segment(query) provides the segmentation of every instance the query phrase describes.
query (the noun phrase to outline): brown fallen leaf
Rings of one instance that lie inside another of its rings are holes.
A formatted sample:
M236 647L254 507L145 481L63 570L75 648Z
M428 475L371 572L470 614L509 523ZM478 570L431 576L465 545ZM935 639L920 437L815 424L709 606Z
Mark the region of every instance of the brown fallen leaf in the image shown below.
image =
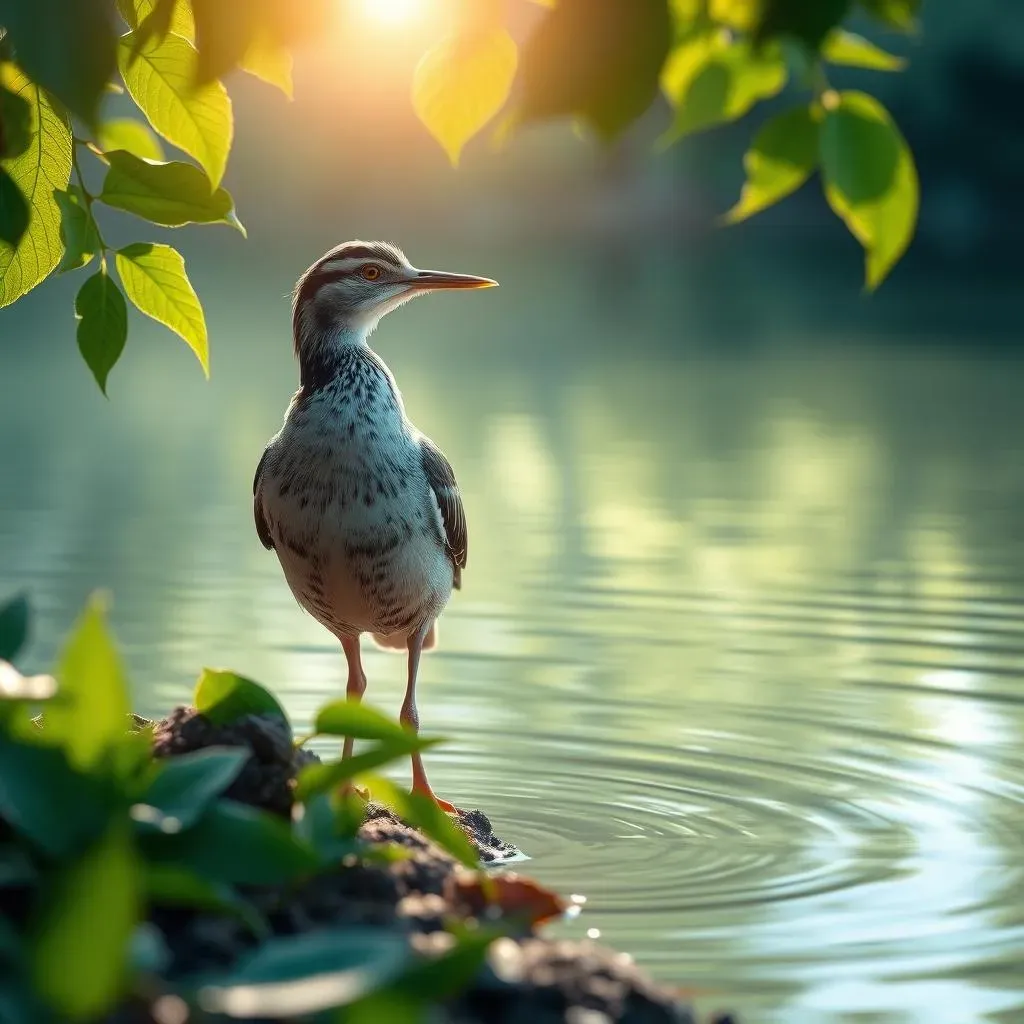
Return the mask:
M568 902L555 893L526 877L511 873L495 876L477 874L452 876L447 883L447 896L451 904L463 906L471 915L478 917L497 912L506 917L521 919L532 925L561 916L569 906Z

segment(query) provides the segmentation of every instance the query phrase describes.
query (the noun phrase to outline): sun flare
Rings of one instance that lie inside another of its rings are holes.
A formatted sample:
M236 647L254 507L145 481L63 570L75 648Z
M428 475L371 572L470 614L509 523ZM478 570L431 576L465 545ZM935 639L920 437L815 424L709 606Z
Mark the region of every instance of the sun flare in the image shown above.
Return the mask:
M359 0L359 5L365 17L379 24L389 26L397 26L414 22L420 20L426 12L429 0Z

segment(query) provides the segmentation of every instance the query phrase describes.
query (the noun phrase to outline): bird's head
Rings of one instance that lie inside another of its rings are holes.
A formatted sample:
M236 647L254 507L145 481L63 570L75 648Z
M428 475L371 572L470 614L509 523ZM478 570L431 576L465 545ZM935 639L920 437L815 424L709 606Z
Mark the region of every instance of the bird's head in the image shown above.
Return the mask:
M364 341L384 315L415 297L443 289L475 289L495 286L497 282L488 278L414 268L400 249L385 242L349 241L333 248L313 264L297 282L293 302L293 329L296 351L301 363L306 358L322 358L328 349Z

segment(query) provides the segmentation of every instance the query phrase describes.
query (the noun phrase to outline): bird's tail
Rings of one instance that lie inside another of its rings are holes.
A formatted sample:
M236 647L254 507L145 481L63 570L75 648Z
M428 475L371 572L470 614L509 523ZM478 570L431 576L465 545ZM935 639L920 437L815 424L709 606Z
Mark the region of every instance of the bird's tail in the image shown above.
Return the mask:
M386 650L399 651L406 651L408 647L408 634L397 632L389 635L372 634L375 643ZM436 619L431 625L425 637L422 650L431 650L437 646L438 638L438 628Z

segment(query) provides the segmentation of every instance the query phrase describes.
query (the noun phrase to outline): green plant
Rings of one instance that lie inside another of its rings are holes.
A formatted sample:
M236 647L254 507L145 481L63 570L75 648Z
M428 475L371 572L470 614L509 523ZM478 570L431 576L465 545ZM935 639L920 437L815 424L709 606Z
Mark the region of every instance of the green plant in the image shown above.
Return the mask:
M227 224L245 233L222 182L232 142L232 107L221 78L237 67L291 93L292 50L330 21L339 0L252 0L116 0L73 0L47 0L44 17L35 0L3 0L0 9L0 236L0 307L12 303L52 274L94 268L75 299L79 348L102 390L125 346L128 330L127 297L138 309L182 336L208 373L208 338L203 310L177 250L162 242L141 241L113 251L104 240L99 213L104 206L132 213L153 225ZM833 90L825 72L830 65L849 65L885 72L900 70L904 62L841 25L857 12L889 30L913 32L919 0L510 0L446 0L450 17L438 19L438 41L423 57L413 82L413 104L420 118L457 165L464 145L504 110L499 135L529 122L574 117L606 143L617 137L663 93L675 112L660 146L741 117L791 83L804 97L760 127L745 158L747 185L725 221L733 224L782 199L820 170L827 201L866 250L866 286L876 288L903 254L915 231L919 185L910 151L887 111L868 94ZM549 6L520 51L504 24L511 3ZM104 97L126 91L146 121L106 116ZM80 165L88 159L106 167L101 191L89 192ZM161 138L195 161L166 160Z
M159 973L163 959L159 936L144 924L152 906L183 906L235 915L259 942L249 956L228 970L180 982L178 994L209 1009L237 1010L253 1003L278 1006L290 1017L379 997L419 1002L439 996L467 960L479 964L487 944L479 934L465 934L435 968L413 959L402 935L385 930L336 928L287 938L268 938L267 921L243 895L249 886L293 886L350 858L401 856L400 852L366 844L357 835L365 810L362 799L338 786L357 779L469 867L477 864L474 850L460 830L434 807L364 773L431 744L375 710L341 701L329 703L316 716L314 736L353 736L373 743L352 761L310 765L300 777L292 823L223 796L250 757L247 749L210 748L165 759L154 758L149 730L130 730L128 690L100 597L91 600L65 645L54 679L22 676L7 660L0 662L0 906L0 1004L5 1020L88 1020L104 1014ZM231 673L206 671L199 679L194 702L211 721L224 723L249 714L285 716L276 700L258 684ZM23 597L0 607L0 650L11 658L20 656L30 619ZM30 713L42 701L41 721ZM317 973L316 987L301 983Z

